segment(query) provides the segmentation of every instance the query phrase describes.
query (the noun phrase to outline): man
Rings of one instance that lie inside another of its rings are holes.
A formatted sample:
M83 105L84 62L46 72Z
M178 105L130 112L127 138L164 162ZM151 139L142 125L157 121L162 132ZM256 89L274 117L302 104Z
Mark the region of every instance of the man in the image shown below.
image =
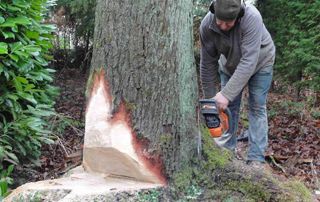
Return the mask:
M247 162L256 167L262 167L265 161L264 154L267 146L268 136L268 127L266 107L267 94L271 84L273 71L273 67L275 56L275 47L271 37L264 24L261 16L258 10L252 5L241 5L241 0L215 0L210 7L210 11L204 18L201 23L200 30L201 50L200 56L200 75L204 97L215 99L219 109L224 111L228 106L231 111L233 122L230 127L230 132L215 140L219 145L235 151L237 142L236 133L238 125L239 113L242 91L245 86L248 85L249 95L249 144ZM219 74L221 82L221 91L217 91L217 86L219 82Z

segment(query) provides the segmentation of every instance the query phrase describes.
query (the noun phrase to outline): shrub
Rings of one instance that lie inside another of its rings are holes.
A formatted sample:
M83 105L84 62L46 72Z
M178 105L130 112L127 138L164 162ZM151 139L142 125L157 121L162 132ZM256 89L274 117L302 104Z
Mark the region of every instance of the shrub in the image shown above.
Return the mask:
M22 160L34 160L38 158L40 154L41 143L51 143L50 131L46 129L48 124L47 117L53 114L54 97L57 95L57 88L51 86L53 70L48 68L48 61L52 58L48 54L51 44L52 33L54 30L54 26L41 23L44 21L44 14L47 10L48 2L53 3L53 1L41 0L5 0L0 2L0 96L0 164L7 162L15 164Z
M0 201L2 201L3 197L6 197L8 193L8 186L12 184L13 182L12 178L9 177L11 173L13 170L13 165L10 165L7 170L3 170L2 165L0 165Z

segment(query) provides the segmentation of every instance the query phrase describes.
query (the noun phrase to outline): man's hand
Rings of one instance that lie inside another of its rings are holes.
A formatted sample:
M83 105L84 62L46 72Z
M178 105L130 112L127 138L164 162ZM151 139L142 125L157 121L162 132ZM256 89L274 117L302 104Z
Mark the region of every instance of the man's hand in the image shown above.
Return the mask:
M229 101L229 100L222 95L221 92L218 92L214 98L212 99L215 99L217 105L220 110L224 110L228 107Z

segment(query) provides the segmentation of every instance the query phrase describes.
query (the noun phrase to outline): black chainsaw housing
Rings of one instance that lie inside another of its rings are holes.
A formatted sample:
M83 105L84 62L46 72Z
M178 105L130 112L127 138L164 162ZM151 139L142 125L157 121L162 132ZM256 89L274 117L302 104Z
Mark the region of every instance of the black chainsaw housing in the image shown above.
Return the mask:
M216 104L214 100L202 99L204 100L200 100L200 103L206 107L201 107L201 112L204 117L206 125L209 128L216 128L220 126L220 121L218 109L217 110Z

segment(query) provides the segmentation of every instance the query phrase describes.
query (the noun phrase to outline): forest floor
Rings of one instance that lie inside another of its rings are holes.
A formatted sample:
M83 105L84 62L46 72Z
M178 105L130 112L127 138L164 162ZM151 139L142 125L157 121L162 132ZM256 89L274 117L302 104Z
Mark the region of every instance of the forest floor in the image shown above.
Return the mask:
M268 106L269 120L269 146L266 155L266 159L274 174L284 176L287 178L295 178L303 182L309 189L320 191L320 120L311 117L311 113L304 104L294 102L291 93L275 92L269 94ZM82 158L82 151L84 135L84 127L86 100L84 92L86 87L87 75L78 69L62 69L56 73L55 80L55 85L60 88L60 94L55 106L56 111L61 114L62 124L58 125L58 129L64 132L57 135L57 139L53 145L45 145L42 149L42 155L36 167L32 164L28 164L21 167L16 167L15 184L17 186L23 183L28 182L55 178L59 177L71 169L81 164ZM239 133L243 133L248 125L248 121L246 117L246 110L242 110L239 129ZM238 145L238 149L241 153L245 153L247 146L247 141L241 141ZM68 127L68 123L72 125Z

